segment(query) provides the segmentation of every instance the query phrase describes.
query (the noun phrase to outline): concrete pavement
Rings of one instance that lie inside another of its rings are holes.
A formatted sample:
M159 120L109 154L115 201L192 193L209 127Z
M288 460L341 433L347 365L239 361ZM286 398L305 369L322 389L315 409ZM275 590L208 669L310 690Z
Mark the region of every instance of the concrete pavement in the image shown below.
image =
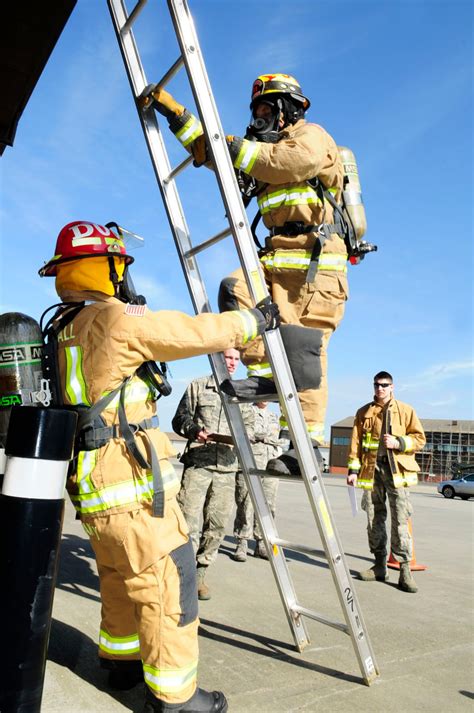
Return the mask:
M383 711L387 713L402 711L467 711L473 708L474 689L473 646L473 527L474 501L446 500L436 493L436 486L422 485L412 489L414 538L417 562L426 564L428 570L414 574L420 590L416 595L401 592L396 585L399 574L392 569L389 583L354 582L381 676L369 687L363 684L350 638L340 631L306 619L312 643L301 653L296 652L269 563L251 556L241 565L229 557L234 548L231 527L209 576L213 599L200 603L200 686L209 689L222 689L227 695L230 713L283 713L323 711ZM97 573L88 540L68 503L63 533L60 570L56 591L42 709L43 713L64 713L141 711L144 693L140 686L123 694L106 690L106 673L98 668L96 644L100 613ZM286 555L300 604L342 622L343 616L302 484L280 483L276 521L280 537L314 547L322 553L314 557L288 551ZM354 573L367 567L370 561L365 530L365 513L352 517L344 478L326 475L323 480L350 570Z

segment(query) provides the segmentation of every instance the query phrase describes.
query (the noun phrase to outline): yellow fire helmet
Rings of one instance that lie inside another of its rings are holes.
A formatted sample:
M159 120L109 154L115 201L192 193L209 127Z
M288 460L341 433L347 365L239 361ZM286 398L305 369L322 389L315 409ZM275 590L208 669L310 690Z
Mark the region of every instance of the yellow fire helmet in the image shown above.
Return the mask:
M272 74L263 74L257 77L253 83L250 108L253 109L256 102L263 97L273 94L285 95L298 103L302 104L305 112L310 106L310 102L308 98L303 95L301 87L298 81L293 77L287 74L278 73Z

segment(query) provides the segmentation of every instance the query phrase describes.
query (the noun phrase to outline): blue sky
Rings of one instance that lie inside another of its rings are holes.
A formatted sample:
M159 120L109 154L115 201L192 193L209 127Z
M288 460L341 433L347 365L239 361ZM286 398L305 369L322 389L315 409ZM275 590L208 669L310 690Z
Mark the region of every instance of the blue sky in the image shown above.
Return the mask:
M368 221L367 239L380 248L356 267L349 267L350 297L344 319L329 345L329 404L326 427L351 414L372 396L372 376L382 368L394 373L397 397L414 405L421 418L473 418L472 279L473 262L472 179L472 3L462 0L295 0L291 3L274 0L227 2L220 0L189 1L225 133L243 135L249 118L249 98L252 81L261 73L280 71L295 75L312 103L307 119L323 125L339 144L351 147L357 157ZM136 254L132 277L152 309L192 310L105 0L79 0L21 119L13 148L6 149L1 160L1 312L20 311L39 319L41 312L56 300L53 280L36 276L38 268L52 256L60 227L73 220L115 221L146 238L146 246ZM164 0L150 0L135 29L148 82L157 81L179 55ZM191 169L178 182L193 242L198 242L224 228L223 210L211 171ZM215 310L218 281L238 264L230 237L202 255L198 263ZM160 401L163 428L168 431L174 410L189 380L210 371L207 357L171 363L173 395ZM184 72L168 87L181 102L194 109ZM185 154L162 123L171 162L175 166Z

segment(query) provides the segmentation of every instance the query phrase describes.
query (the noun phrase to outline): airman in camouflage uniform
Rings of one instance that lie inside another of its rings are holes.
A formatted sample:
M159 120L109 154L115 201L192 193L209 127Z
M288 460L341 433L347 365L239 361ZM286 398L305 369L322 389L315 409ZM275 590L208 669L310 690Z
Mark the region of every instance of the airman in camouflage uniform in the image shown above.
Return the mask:
M238 473L236 477L235 498L237 508L234 523L234 536L238 540L233 559L239 562L245 562L247 558L247 541L253 535L256 541L255 556L268 559L267 554L258 523L255 517L252 502L242 473ZM267 408L267 403L259 402L252 406L255 418L254 427L254 440L252 448L257 468L264 471L269 460L278 457L281 452L279 437L280 426L278 416ZM278 478L264 477L262 481L263 490L273 518L275 516L278 485Z
M215 442L208 438L210 434L231 435L214 377L210 375L193 380L186 389L172 421L172 426L175 432L188 438L188 443L182 460L185 466L180 491L177 498L186 519L196 554L198 581L198 595L200 599L210 599L210 591L205 579L208 568L216 558L234 504L235 478L239 465L234 447L223 443ZM242 404L240 408L249 437L253 439L253 410L251 404ZM229 374L234 372L240 360L239 351L229 348L224 354ZM200 533L201 515L203 519L202 532Z

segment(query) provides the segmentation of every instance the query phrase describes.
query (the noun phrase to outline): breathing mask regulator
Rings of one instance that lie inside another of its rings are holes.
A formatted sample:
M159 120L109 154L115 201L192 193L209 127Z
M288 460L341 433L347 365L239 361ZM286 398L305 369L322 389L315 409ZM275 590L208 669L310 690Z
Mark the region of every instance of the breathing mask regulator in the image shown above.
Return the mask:
M245 137L246 139L260 141L266 143L277 143L282 137L281 131L286 127L295 123L304 116L305 110L302 105L289 97L276 95L255 100L251 106L252 112L250 124L247 127ZM263 106L267 107L264 111L258 108Z
M152 400L156 401L162 396L167 396L171 394L172 388L166 377L168 369L166 362L160 362L160 365L153 361L146 361L136 371L137 376L143 380L149 387L152 393ZM146 305L146 299L143 295L137 294L130 272L127 265L124 270L123 279L116 284L117 298L126 303L136 305ZM105 227L115 231L125 244L127 251L136 247L141 247L144 243L144 239L137 235L125 229L114 222L108 222ZM113 266L111 266L111 280L113 273ZM113 258L109 258L113 265Z

